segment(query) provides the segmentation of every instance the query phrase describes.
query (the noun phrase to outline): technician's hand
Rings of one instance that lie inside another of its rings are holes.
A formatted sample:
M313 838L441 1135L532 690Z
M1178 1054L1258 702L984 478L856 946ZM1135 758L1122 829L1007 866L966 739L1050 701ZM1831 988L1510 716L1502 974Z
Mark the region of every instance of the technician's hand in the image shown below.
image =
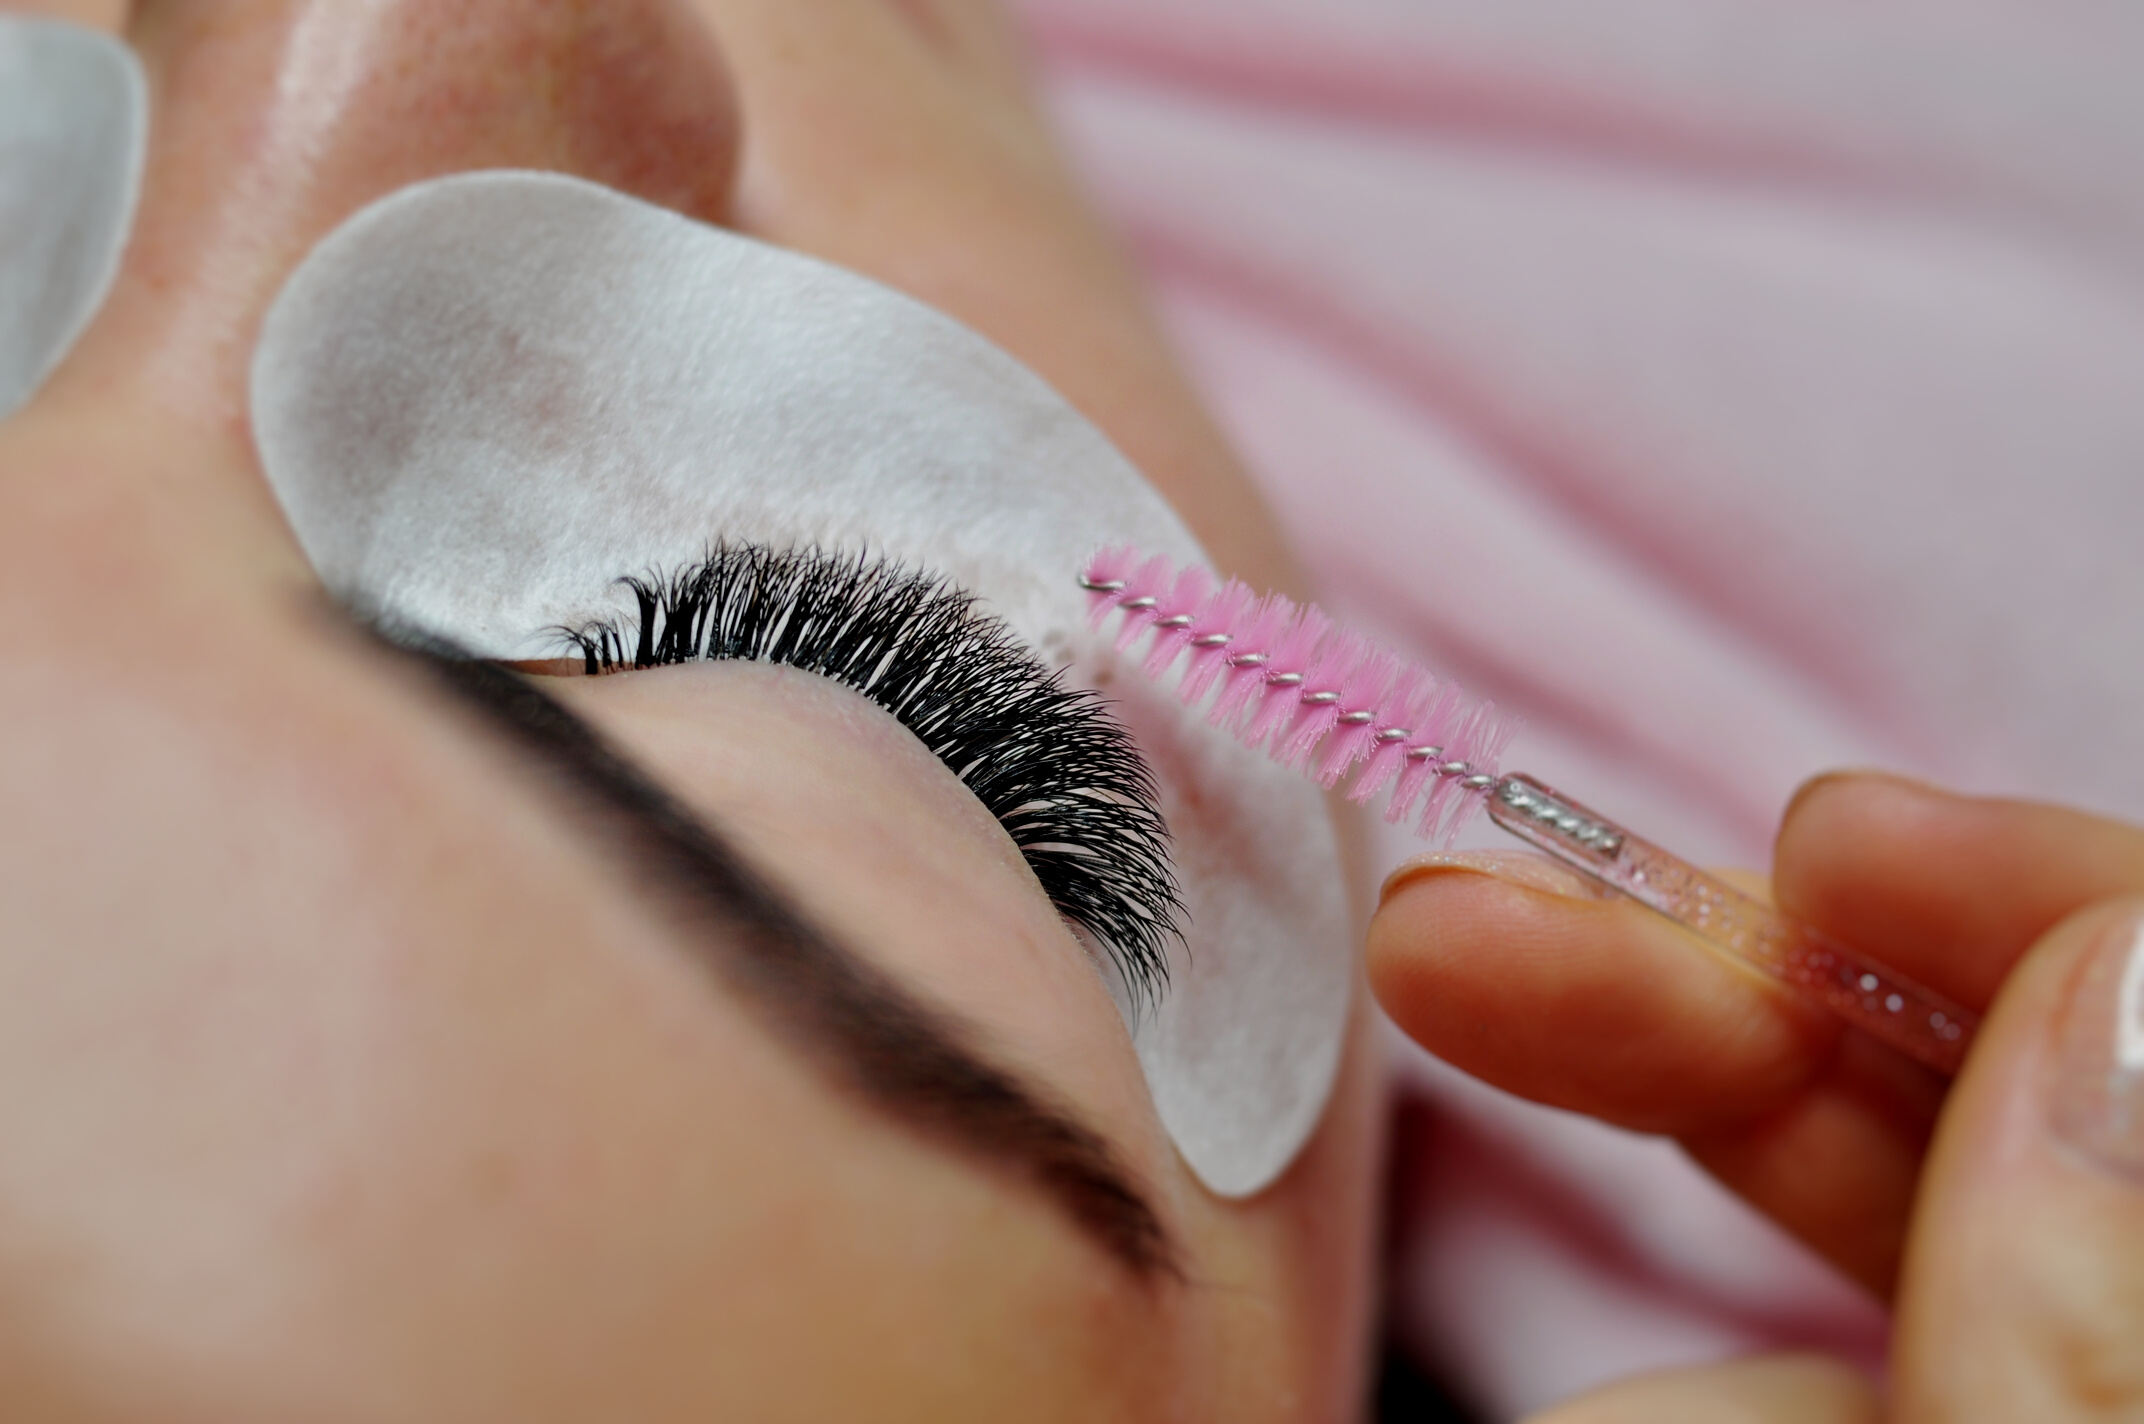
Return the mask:
M1371 928L1371 975L1386 1008L1408 1033L1461 1068L1528 1097L1680 1139L1697 1161L1874 1290L1897 1293L1893 1419L2053 1421L2144 1417L2144 844L2140 830L2053 807L1968 799L1877 776L1840 776L1816 781L1790 806L1778 845L1774 893L1787 910L1988 1016L1963 1074L1946 1095L1943 1082L1700 948L1673 926L1631 903L1539 888L1500 874L1440 868L1399 878ZM1768 1360L1633 1382L1557 1411L1554 1424L1721 1419L1840 1421L1880 1417L1872 1394L1843 1370L1814 1360Z

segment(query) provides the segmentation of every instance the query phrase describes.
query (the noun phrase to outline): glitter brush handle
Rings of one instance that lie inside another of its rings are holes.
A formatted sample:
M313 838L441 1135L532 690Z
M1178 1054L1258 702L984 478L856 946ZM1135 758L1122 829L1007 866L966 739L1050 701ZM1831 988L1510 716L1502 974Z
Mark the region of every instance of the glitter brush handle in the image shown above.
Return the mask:
M1686 928L1734 960L1802 992L1877 1039L1949 1076L1958 1072L1979 1016L1881 965L1861 957L1837 941L1770 908L1533 779L1515 774L1502 777L1488 797L1488 814L1498 825L1539 849L1622 892Z

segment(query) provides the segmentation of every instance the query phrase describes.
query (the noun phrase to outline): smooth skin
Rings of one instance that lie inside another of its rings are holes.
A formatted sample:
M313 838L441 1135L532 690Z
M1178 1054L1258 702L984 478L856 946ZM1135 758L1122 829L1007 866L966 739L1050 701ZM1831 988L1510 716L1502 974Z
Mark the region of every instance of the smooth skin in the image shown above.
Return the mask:
M1815 780L1789 806L1777 844L1772 892L1780 906L1988 1016L1960 1078L1950 1086L1702 949L1675 927L1626 901L1514 880L1509 864L1425 869L1395 877L1370 933L1370 971L1380 999L1407 1032L1469 1071L1533 1098L1676 1139L1716 1177L1895 1306L1897 1333L1887 1396L1839 1365L1806 1356L1766 1359L1633 1380L1547 1412L1539 1424L1706 1420L1826 1424L1881 1420L2057 1423L2144 1418L2144 1177L2107 1169L2049 1126L2058 1096L2076 1087L2055 1065L2092 1017L2070 1006L2075 991L2105 1017L2110 996L2078 987L2088 955L2125 950L2144 911L2144 830L2076 812L2029 803L1964 797L1892 777L1853 773Z
M107 308L34 403L0 428L0 611L13 635L0 675L0 800L10 811L0 899L0 1417L48 1420L1058 1419L1347 1420L1360 1408L1369 1345L1380 1098L1364 994L1327 1116L1284 1178L1244 1203L1208 1195L1168 1147L1107 994L1009 843L942 766L868 704L814 680L756 668L695 668L555 685L690 806L723 822L801 910L960 1024L992 1059L1093 1126L1147 1193L1181 1252L1182 1278L1139 1279L1026 1182L893 1123L840 1088L693 960L685 927L512 749L330 614L257 469L246 424L246 372L261 312L309 246L366 202L433 174L502 165L560 169L825 257L901 287L996 338L1101 423L1235 572L1286 583L1279 541L1161 343L1123 264L1076 194L1029 97L1009 25L970 0L158 0L63 10L120 27L151 76L151 152L135 236Z

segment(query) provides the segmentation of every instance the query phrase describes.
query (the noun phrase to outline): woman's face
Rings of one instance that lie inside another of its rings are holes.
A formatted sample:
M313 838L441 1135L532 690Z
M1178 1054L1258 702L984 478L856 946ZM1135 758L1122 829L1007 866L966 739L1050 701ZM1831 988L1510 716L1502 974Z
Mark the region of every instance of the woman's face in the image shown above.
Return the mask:
M328 616L252 454L245 378L262 312L310 246L365 203L424 177L489 166L563 170L879 278L978 328L1050 381L1144 469L1226 568L1284 582L1278 543L1163 351L1125 273L1073 192L1027 95L1005 20L974 0L148 0L124 24L151 77L151 147L135 238L106 309L34 404L0 428L0 598L14 641L0 672L0 804L9 808L0 902L0 1413L40 1418L1343 1418L1356 1406L1366 1341L1376 1113L1361 999L1326 1117L1286 1174L1245 1202L1205 1192L1163 1133L1116 1007L1001 827L924 747L876 707L818 677L749 663L547 683L768 878L841 964L863 965L933 1012L899 1063L860 1061L884 1025L841 1031L840 975L752 990L706 968L754 907L704 914L703 867L644 825L612 781Z

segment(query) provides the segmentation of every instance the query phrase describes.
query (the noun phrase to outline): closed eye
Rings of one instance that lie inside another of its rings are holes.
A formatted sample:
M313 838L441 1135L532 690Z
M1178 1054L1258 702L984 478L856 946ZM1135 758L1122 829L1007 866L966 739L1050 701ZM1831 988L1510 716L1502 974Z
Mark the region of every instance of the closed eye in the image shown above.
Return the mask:
M779 663L830 678L876 703L915 735L997 817L1059 913L1101 943L1137 1001L1156 997L1167 987L1169 942L1179 938L1184 912L1152 776L1130 738L1092 691L1068 689L1001 622L944 580L867 556L724 543L698 563L664 574L621 579L636 597L638 612L558 630L591 675L708 659Z

